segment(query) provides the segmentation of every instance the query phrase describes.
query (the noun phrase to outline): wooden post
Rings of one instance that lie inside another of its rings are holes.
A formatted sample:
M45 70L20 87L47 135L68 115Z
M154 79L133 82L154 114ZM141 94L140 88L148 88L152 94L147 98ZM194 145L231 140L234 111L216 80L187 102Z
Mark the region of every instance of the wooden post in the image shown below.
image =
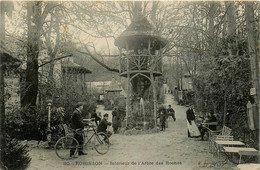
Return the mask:
M156 121L157 113L157 100L156 89L155 82L153 74L153 68L154 70L153 66L154 68L153 64L150 69L151 84L152 86L153 91L153 95L154 109L154 115L155 123L155 127L157 127L157 119Z
M150 73L151 83L153 91L153 95L154 109L154 115L155 127L157 127L157 118L156 120L157 114L157 101L156 88L154 78L153 71L154 73L155 64L157 63L153 62L157 59L155 57L152 61L152 58L150 50L151 48L150 49L151 45L151 41L149 38L148 45L148 50L149 54L151 57L151 64L152 62L150 69Z
M129 52L128 45L126 42L127 56L127 94L126 109L126 128L128 123L128 118L130 115L130 77L129 62Z

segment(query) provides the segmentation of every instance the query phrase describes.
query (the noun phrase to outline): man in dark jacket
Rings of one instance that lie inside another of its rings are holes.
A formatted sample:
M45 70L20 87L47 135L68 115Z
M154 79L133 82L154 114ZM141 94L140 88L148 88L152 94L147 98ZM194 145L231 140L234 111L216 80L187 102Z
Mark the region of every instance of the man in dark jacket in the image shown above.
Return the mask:
M81 155L87 155L87 153L84 153L83 150L83 146L84 138L83 133L79 131L82 130L84 130L84 126L83 119L81 113L83 109L83 103L77 103L75 111L73 113L71 120L71 128L78 131L80 132L78 132L74 134L74 138L78 141L79 145L79 150L78 154ZM75 152L75 149L72 148L70 151L70 156L73 156Z
M105 133L109 138L112 134L111 132L107 130L107 127L112 125L112 123L107 121L108 119L108 114L106 114L108 113L104 114L103 118L99 124L97 128L97 132L101 132Z
M120 116L117 108L115 107L112 112L112 124L113 130L115 134L118 132L118 129L120 125Z
M195 120L195 115L194 114L193 107L192 104L186 112L186 116L187 120L191 126L191 121L194 120ZM192 137L190 135L189 129L188 132L188 137Z

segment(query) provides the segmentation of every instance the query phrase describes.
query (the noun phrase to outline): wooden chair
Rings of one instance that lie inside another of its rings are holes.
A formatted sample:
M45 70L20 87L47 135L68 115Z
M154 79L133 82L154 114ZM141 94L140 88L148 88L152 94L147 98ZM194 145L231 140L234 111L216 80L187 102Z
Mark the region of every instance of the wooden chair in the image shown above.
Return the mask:
M225 135L228 136L231 134L232 131L233 130L228 127L224 126L221 131L220 135L225 136Z
M214 153L217 153L219 158L220 154L220 152L224 152L224 149L219 146L216 145L215 141L218 141L216 140L221 141L233 141L234 140L233 136L218 135L216 135L214 142L212 145Z
M232 138L233 140L233 136L231 136L232 129L231 129L228 127L224 126L221 130L218 130L214 131L208 128L207 128L209 132L209 149L212 154L213 149L215 149L215 141L217 137L222 137L224 141L226 135L227 140L228 139Z

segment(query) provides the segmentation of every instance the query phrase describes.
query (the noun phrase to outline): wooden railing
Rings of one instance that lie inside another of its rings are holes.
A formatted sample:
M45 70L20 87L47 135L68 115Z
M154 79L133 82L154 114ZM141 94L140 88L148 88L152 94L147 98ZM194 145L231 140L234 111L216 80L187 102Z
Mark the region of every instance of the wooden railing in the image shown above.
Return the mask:
M154 66L155 64L154 72L158 72L161 73L162 71L162 60L158 56L152 55L131 55L129 58L129 71L150 71L153 65ZM123 73L127 71L127 57L125 56L121 58L120 63L121 73Z

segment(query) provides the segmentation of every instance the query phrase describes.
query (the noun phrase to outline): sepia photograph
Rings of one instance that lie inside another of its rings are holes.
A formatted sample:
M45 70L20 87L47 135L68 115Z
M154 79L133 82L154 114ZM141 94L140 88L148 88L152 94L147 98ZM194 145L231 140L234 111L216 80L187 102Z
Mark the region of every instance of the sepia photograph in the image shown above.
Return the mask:
M259 134L260 90L260 1L226 0L209 1L205 0L153 0L147 1L132 0L104 1L84 0L75 1L65 0L58 1L50 0L0 0L0 170L132 170L260 170Z

